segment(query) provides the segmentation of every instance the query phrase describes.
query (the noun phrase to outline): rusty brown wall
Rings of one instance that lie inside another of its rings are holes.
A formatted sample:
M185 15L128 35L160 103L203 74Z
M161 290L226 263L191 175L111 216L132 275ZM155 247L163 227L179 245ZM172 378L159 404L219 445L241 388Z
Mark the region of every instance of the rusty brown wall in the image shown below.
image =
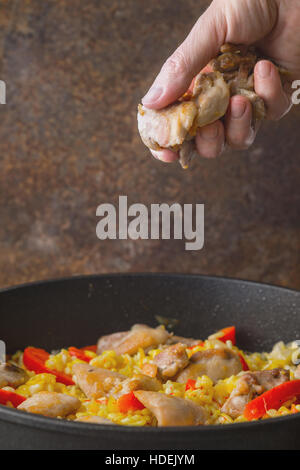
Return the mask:
M251 279L300 288L299 251L299 181L300 105L279 123L265 123L255 144L249 151L235 152L228 151L217 160L197 160L192 170L184 171L177 165L163 164L151 158L139 139L136 124L136 106L165 59L184 37L193 23L209 2L197 0L80 0L44 0L2 1L0 7L0 45L1 63L0 78L7 82L7 105L0 105L0 286L47 278L85 273L156 271L206 273ZM128 195L129 203L140 202L148 205L155 202L205 203L205 245L202 251L186 252L182 241L99 241L95 234L97 205L104 202L116 202L119 195Z

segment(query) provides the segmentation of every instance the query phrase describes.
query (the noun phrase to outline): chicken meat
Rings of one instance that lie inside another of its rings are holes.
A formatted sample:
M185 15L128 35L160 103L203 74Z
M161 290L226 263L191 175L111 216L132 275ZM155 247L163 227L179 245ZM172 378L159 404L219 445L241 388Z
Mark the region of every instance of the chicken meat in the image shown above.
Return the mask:
M221 118L225 115L229 104L230 96L237 95L242 95L248 98L252 104L253 110L253 121L263 120L265 116L265 106L263 100L254 92L254 66L261 58L254 48L240 45L224 44L220 50L220 54L208 64L204 71L197 75L188 91L174 103L160 110L152 110L139 103L138 110L138 129L143 142L149 149L156 150L169 149L179 153L179 161L183 168L187 168L191 159L196 152L195 141L195 136L198 128L205 126Z

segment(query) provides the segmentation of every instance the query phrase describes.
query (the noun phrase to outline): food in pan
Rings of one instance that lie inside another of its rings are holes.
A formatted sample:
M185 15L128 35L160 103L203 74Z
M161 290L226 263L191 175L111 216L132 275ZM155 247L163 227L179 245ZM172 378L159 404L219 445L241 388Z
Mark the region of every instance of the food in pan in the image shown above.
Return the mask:
M196 152L194 138L198 128L205 126L221 118L225 115L229 104L230 96L237 95L242 95L248 98L252 104L254 122L265 118L265 106L263 100L254 92L254 66L262 58L254 48L241 45L225 44L221 48L219 55L209 63L205 70L198 74L187 92L174 103L160 110L152 110L139 103L138 110L138 126L141 137L145 145L150 149L155 150L168 149L178 152L180 162L183 168L187 168L191 159Z
M144 325L135 325L129 330L101 336L96 345L79 348L73 346L49 353L42 349L31 346L7 358L7 362L0 364L0 404L24 411L52 417L87 423L142 426L193 426L232 423L266 419L300 412L300 382L299 341L288 343L278 342L269 353L249 353L237 347L235 327L225 328L203 340L176 336L161 325L155 328Z

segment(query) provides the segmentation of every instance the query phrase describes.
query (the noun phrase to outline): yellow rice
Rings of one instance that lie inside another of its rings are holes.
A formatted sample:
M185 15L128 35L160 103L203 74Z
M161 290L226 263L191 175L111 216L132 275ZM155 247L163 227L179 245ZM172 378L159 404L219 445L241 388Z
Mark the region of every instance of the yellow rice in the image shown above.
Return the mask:
M118 407L117 400L111 396L107 398L101 398L97 400L89 400L76 384L67 386L56 381L56 376L47 373L37 374L28 370L30 378L27 382L16 389L17 393L27 398L40 391L54 391L77 397L81 402L81 406L77 413L66 417L71 420L85 416L97 416L107 418L117 424L135 426L156 426L156 419L147 408L122 414ZM214 384L210 378L204 375L197 379L195 389L186 390L185 385L169 380L164 384L161 393L178 397L187 398L204 407L208 411L211 424L225 424L245 421L243 415L234 420L226 414L219 411L232 391L238 379L244 373L242 372L237 375L221 380ZM236 351L243 354L251 371L275 369L279 367L290 370L292 380L294 376L295 359L299 357L299 347L296 342L285 344L279 341L269 353L246 353L232 345L231 341L227 341L226 345ZM113 351L106 351L99 355L90 351L84 351L91 359L90 364L96 367L104 368L121 373L129 377L134 374L141 373L141 367L146 363L151 363L155 355L159 353L162 349L153 349L146 354L141 348L134 356L125 355L118 355ZM67 349L63 349L55 354L51 354L46 363L46 367L72 375L72 368L74 364L82 361L71 356ZM293 405L289 403L277 410L269 410L263 418L282 416L300 411L300 405ZM223 344L215 336L205 341L203 345L186 349L189 356L198 351L222 346ZM22 354L19 350L12 358L12 361L25 368L22 361Z

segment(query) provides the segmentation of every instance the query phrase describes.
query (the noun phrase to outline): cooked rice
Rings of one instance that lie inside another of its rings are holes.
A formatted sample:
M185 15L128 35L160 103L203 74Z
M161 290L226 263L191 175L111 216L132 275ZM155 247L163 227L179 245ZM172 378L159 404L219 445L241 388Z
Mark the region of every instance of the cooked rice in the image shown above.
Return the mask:
M156 426L156 418L147 408L122 414L118 407L117 400L113 397L89 400L76 384L67 386L56 381L56 377L48 373L36 374L28 370L30 378L27 382L16 389L16 393L28 398L39 391L53 391L67 394L78 398L81 402L81 406L77 413L67 417L70 421L80 417L95 416L106 418L117 424L135 426ZM225 424L245 421L245 417L241 416L234 420L228 415L219 411L232 391L238 379L245 372L241 372L236 376L229 377L214 384L210 378L204 375L197 379L195 389L186 390L184 384L169 380L164 384L161 393L182 398L187 398L202 406L208 411L211 424ZM299 345L295 342L285 344L281 341L274 346L271 352L255 353L245 353L232 344L231 341L227 341L226 345L236 351L243 354L251 371L275 369L279 367L290 370L291 378L293 380L295 367L293 361L299 357ZM83 351L91 358L90 365L103 368L121 373L129 377L134 374L141 373L141 367L146 363L151 363L153 359L162 349L156 348L146 353L142 348L133 357L126 354L118 355L113 351L106 351L99 355L87 350ZM72 356L67 349L63 349L55 354L51 354L46 363L46 367L71 375L74 364L84 362ZM300 404L287 403L277 410L270 409L263 418L271 418L300 412ZM186 349L189 357L197 351L221 347L225 344L218 340L218 335L213 335L201 345ZM18 351L10 360L25 369L22 360L22 352Z

